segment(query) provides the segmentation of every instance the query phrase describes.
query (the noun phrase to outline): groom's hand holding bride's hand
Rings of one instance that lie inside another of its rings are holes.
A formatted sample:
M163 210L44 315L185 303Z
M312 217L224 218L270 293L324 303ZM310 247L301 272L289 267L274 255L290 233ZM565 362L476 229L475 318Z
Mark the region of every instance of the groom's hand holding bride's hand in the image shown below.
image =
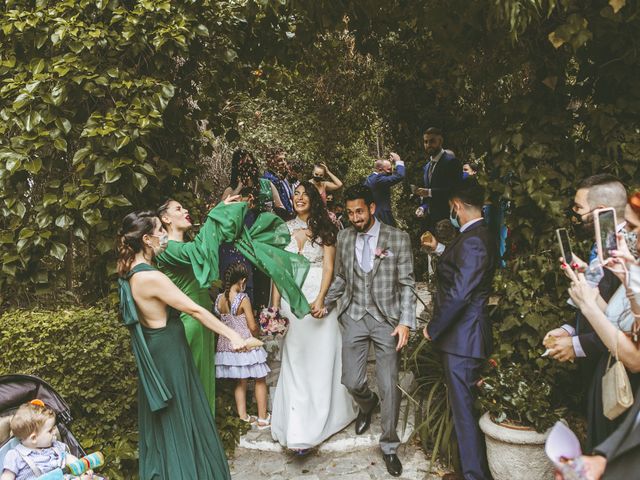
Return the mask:
M322 318L327 314L327 310L323 303L318 304L317 302L314 302L309 305L311 310L311 315L315 318L321 319Z
M396 351L400 351L408 342L410 331L409 327L405 325L397 325L391 334L393 336L398 336L398 341Z

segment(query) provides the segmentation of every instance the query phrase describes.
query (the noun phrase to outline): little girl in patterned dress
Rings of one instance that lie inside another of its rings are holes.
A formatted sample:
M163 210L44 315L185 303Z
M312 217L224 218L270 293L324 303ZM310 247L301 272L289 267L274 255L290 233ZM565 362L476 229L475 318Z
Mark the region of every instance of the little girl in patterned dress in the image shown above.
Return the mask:
M229 341L226 337L219 335L218 340L216 358L216 378L223 378L238 379L234 392L238 415L243 420L262 430L270 427L271 415L267 413L267 393L266 376L270 371L267 362L267 353L262 347L248 351L234 352ZM243 339L259 335L259 327L255 319L252 306L248 296L244 291L247 281L248 274L245 266L240 263L233 263L224 274L224 292L218 295L215 304L215 310L222 322L240 334ZM247 381L250 377L255 379L255 396L258 409L258 418L254 417L247 414L246 401Z

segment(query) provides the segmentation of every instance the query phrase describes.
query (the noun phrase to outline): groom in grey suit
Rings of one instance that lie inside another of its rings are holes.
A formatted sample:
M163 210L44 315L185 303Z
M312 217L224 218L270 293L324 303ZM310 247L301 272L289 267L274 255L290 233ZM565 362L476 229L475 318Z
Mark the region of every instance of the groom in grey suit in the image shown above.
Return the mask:
M393 476L401 476L402 465L396 454L400 441L396 432L401 396L398 386L400 351L407 343L410 329L416 328L413 261L409 234L375 220L375 205L371 189L363 185L354 185L345 191L346 212L352 226L339 232L338 236L334 271L336 275L325 299L325 306L330 310L338 303L339 320L343 328L342 367L342 381L361 409L356 420L356 434L362 434L368 429L374 408L380 403L382 428L380 445L388 472ZM376 359L376 374L380 399L367 385L367 360L370 342L374 344ZM323 312L314 311L314 315L322 316Z

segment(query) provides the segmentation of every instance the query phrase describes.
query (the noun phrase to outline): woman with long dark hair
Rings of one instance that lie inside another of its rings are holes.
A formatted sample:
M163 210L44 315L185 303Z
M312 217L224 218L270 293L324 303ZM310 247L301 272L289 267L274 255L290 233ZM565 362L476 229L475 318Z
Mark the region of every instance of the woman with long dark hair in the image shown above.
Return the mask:
M139 372L138 405L139 411L139 471L141 480L160 479L182 480L201 479L231 479L227 462L202 385L199 378L178 312L183 312L198 320L207 328L227 337L235 350L244 349L257 341L253 338L243 340L238 333L226 326L210 312L189 298L165 275L153 266L156 256L162 253L168 242L167 234L155 212L133 212L124 218L117 240L120 307L122 318L132 335L132 345Z
M301 318L297 318L286 301L282 301L274 288L273 307L280 308L282 315L290 319L290 326L283 343L281 369L272 409L272 437L282 445L299 453L305 453L308 449L317 445L352 422L356 415L351 396L341 382L342 366L342 342L336 310L319 320L308 314ZM287 223L292 238L286 250L304 256L311 265L302 289L312 308L323 309L324 299L332 280L337 228L329 217L324 203L316 187L305 180L294 191L293 204L297 217Z

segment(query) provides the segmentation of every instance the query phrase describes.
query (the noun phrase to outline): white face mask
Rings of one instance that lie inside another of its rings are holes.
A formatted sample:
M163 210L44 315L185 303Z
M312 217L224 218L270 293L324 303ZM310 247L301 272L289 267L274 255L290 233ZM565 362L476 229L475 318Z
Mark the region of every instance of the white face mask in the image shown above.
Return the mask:
M150 235L157 238L159 243L157 247L151 246L155 255L158 255L163 252L166 248L168 244L169 239L167 233L162 233L164 234L156 235Z

